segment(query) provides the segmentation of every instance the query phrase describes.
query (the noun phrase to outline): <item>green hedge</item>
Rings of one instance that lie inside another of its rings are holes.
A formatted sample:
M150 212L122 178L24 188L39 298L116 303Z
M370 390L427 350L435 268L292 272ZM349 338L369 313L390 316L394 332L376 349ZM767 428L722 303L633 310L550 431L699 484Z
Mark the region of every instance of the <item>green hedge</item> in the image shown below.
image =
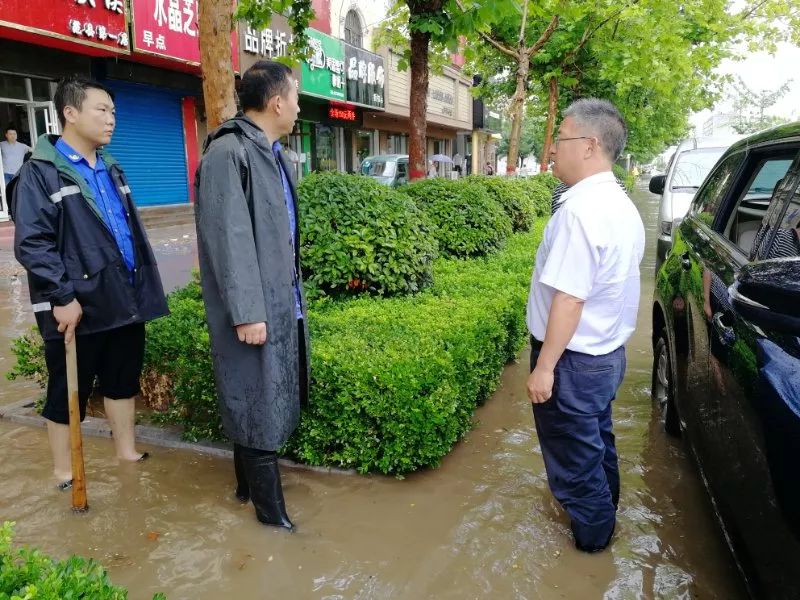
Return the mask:
M483 187L460 180L449 180L438 178L417 181L401 188L416 201L418 207L428 215L434 226L434 235L438 242L440 253L445 256L470 257L489 254L501 248L511 233L511 221L501 205L489 195Z
M435 268L436 285L429 291L414 297L391 299L365 299L320 305L310 318L312 333L312 378L311 397L299 427L288 446L288 452L303 462L398 474L437 465L457 441L471 427L473 410L493 392L505 363L516 355L525 341L525 308L533 255L544 224L540 221L534 232L513 236L505 250L488 258L469 261L437 261Z
M313 287L329 293L368 291L384 294L414 293L432 284L431 267L438 249L426 217L406 195L366 177L333 172L311 173L299 185L303 269L307 282Z
M435 262L435 287L414 296L391 298L366 297L344 301L322 299L312 303L309 315L312 345L312 381L309 404L304 409L300 425L285 451L302 462L398 474L437 464L470 426L473 409L493 391L504 364L516 355L524 341L524 316L532 259L545 222L540 220L532 233L513 235L506 249L490 257L465 261L440 259ZM170 375L175 399L158 419L183 425L187 439L224 439L217 406L203 305L198 284L194 282L168 297L172 316L148 324L146 367Z
M105 570L95 560L74 556L62 561L55 560L34 549L22 547L16 549L12 548L12 533L13 523L5 522L0 529L0 600L63 600L67 599L116 600L125 600L128 594L123 588L112 585ZM165 596L161 593L154 595L153 600L165 600Z
M482 187L496 202L501 205L511 220L513 232L529 231L537 215L535 199L527 193L525 188L517 183L514 179L502 177L493 177L481 175L471 175L460 180L464 184Z

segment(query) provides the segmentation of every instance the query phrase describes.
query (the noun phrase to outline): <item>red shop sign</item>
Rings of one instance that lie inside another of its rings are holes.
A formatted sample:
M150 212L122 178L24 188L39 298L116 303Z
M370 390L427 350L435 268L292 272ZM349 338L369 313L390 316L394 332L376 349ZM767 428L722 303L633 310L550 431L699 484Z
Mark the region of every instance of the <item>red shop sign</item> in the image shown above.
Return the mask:
M134 52L161 57L193 65L200 65L200 57L198 23L198 0L131 0L134 44ZM231 35L233 51L232 53L234 68L238 70L238 44L236 30Z
M125 0L51 0L47 2L27 0L0 0L0 36L47 46L80 51L72 46L90 47L100 51L83 52L89 54L130 53L130 43L125 12Z
M330 106L328 115L330 119L335 120L341 120L346 121L353 122L357 121L358 116L355 110L346 108L341 108Z

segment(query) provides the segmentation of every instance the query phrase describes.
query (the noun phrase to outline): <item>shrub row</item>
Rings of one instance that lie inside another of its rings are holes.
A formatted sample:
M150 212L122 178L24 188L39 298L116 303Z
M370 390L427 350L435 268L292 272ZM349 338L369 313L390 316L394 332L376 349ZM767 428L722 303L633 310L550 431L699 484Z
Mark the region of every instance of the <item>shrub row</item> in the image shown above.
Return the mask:
M55 600L87 598L93 600L125 600L128 594L123 588L112 585L105 570L94 560L74 556L62 561L52 559L38 550L24 547L12 549L12 523L6 521L0 529L0 599L20 599ZM159 593L154 596L152 600L165 600L165 596Z
M431 263L438 253L447 257L472 257L490 254L501 248L511 232L528 231L536 216L548 214L554 179L549 173L526 179L510 179L477 175L458 180L433 179L419 181L396 190L382 185L369 178L324 171L307 176L299 185L303 267L312 295L323 294L337 296L362 292L385 295L399 295L418 292L432 284Z
M468 261L437 261L435 268L436 286L431 290L413 297L388 299L363 298L344 303L320 304L310 317L312 333L312 385L310 402L286 450L300 461L318 465L330 465L397 474L437 465L461 436L471 428L473 409L493 392L505 363L517 354L525 339L524 309L533 258L544 221L533 232L513 236L505 250L490 257Z

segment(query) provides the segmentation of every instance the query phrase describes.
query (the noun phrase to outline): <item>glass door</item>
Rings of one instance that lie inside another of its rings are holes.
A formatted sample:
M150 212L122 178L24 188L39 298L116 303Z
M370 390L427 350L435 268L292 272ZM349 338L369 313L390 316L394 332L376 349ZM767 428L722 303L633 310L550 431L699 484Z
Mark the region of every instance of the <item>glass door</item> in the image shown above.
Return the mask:
M54 103L51 101L30 103L28 107L29 115L29 121L31 125L31 130L32 144L33 146L41 135L50 134L58 134L60 130Z

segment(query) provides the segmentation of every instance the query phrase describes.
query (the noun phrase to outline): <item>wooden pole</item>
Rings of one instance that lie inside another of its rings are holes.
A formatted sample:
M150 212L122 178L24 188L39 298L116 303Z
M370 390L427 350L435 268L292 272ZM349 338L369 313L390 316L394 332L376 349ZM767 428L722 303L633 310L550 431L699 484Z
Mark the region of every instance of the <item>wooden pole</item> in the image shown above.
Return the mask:
M66 358L67 374L70 439L73 483L72 488L72 508L74 512L84 512L88 510L84 464L82 447L81 424L79 404L78 377L76 343L74 334L72 340L66 344Z

